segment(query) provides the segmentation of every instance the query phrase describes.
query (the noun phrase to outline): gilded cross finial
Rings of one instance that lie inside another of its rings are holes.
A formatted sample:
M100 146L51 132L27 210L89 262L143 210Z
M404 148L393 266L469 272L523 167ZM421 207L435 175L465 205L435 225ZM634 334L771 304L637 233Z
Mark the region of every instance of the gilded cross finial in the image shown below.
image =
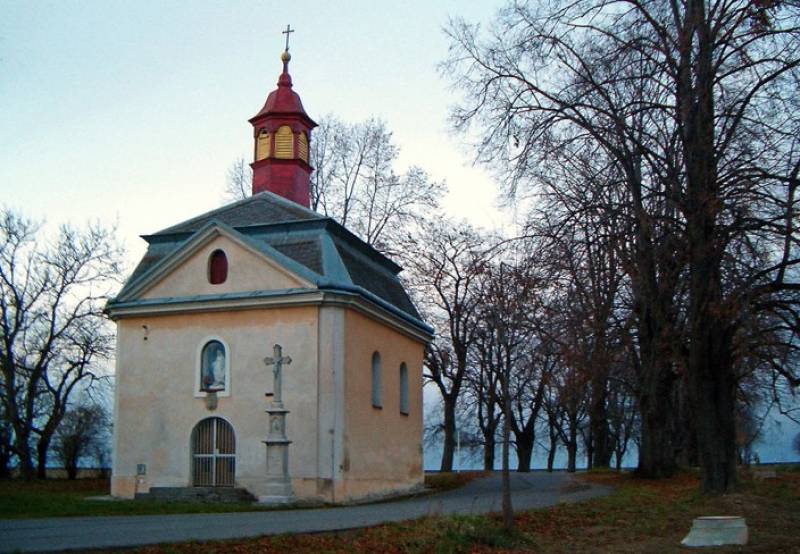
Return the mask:
M285 34L286 36L285 52L289 52L289 43L290 33L296 32L295 31L295 30L290 28L290 24L287 24L287 26L286 30L282 31L282 34Z

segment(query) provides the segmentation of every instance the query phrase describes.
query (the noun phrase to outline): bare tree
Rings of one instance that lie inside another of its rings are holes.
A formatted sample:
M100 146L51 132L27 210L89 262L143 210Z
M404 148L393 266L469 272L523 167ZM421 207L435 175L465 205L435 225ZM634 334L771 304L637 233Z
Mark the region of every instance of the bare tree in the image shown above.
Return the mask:
M564 428L563 413L559 400L555 379L551 379L545 389L543 408L544 408L548 442L547 447L547 457L546 468L548 472L552 472L554 468L555 457L559 448L560 434L560 430Z
M537 297L543 292L540 279L520 248L510 249L502 257L496 249L493 255L505 260L488 266L480 294L483 301L478 313L483 335L494 335L492 354L488 361L493 374L497 375L504 392L510 395L508 417L508 423L514 438L518 462L517 471L529 472L536 438L536 430L540 412L543 405L545 388L556 357L556 350L551 343L536 333L537 326L533 321L543 315ZM503 407L506 399L501 395L499 407Z
M560 341L561 357L560 371L553 374L552 379L556 385L557 397L564 425L558 431L562 441L566 447L568 456L567 469L570 473L576 471L580 429L588 413L590 405L589 388L592 374L586 371L584 331L580 312L562 308L562 321L559 326L562 336ZM568 291L564 298L560 299L562 303L571 296Z
M455 123L463 128L474 123L486 124L477 156L505 173L512 192L520 184L533 182L550 156L583 148L600 153L622 178L619 206L632 220L629 274L636 312L642 434L640 469L653 476L670 471L673 453L663 400L671 398L678 376L685 376L706 491L723 492L735 484L735 340L754 311L775 310L787 321L796 321L798 300L795 195L798 170L796 90L800 34L797 5L790 3L768 4L695 0L672 5L634 0L611 2L588 0L542 4L516 3L502 11L488 41L481 42L475 27L456 21L450 27L453 54L447 68L467 95L462 108L455 111ZM798 376L785 368L776 371L794 383Z
M69 479L76 479L80 461L94 455L98 450L102 449L102 441L106 438L109 425L107 410L100 404L94 403L92 404L80 404L67 409L55 433L53 448L55 454L66 470Z
M382 120L373 118L357 124L347 124L330 115L322 120L312 143L311 161L314 167L312 203L317 211L334 218L371 245L384 252L395 251L402 234L407 232L408 227L419 223L437 209L439 198L444 194L445 186L431 180L425 171L415 165L398 175L395 168L400 149L394 142L391 132Z
M23 477L32 478L35 457L38 477L44 477L51 440L63 417L74 392L87 387L104 376L104 361L113 355L114 334L102 312L104 303L120 278L121 249L114 240L113 231L92 224L82 231L63 225L52 241L46 240L39 226L5 208L0 213L0 364L3 411L13 430L15 452Z
M487 252L486 239L466 224L460 225L442 219L422 225L418 232L408 237L403 256L409 274L408 283L424 316L437 330L437 336L427 350L425 358L425 378L437 386L443 401L443 417L444 443L441 471L452 471L455 444L456 418L457 405L462 395L469 361L469 352L477 334L476 315L481 299L476 293L476 284L485 265Z
M497 347L497 335L485 325L481 325L476 335L473 347L470 351L472 360L469 365L466 381L469 392L465 401L473 407L478 428L482 436L483 450L483 468L488 471L494 470L497 436L503 414L501 402L501 396L499 376L494 363Z
M226 175L225 189L223 195L223 200L227 202L233 202L244 199L250 196L252 191L252 183L253 173L249 164L245 162L244 158L237 158L228 169Z
M327 114L320 119L318 126L313 132L313 138L310 145L310 162L314 170L311 175L310 206L312 210L321 212L326 204L333 172L335 171L336 157L336 139L345 132L344 124L331 114Z

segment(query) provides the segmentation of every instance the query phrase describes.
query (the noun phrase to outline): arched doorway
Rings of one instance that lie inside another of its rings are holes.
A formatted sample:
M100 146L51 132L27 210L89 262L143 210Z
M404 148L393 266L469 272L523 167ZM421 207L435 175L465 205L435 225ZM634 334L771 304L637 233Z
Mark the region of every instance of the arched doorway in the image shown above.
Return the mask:
M212 417L200 421L193 429L191 439L192 465L192 486L207 486L232 487L235 483L235 436L232 426L222 418Z

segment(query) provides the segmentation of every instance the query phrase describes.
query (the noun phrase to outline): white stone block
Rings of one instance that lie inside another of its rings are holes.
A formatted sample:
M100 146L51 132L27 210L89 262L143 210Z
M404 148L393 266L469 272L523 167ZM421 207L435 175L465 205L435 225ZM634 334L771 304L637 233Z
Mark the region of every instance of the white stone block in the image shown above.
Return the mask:
M706 516L694 519L693 525L688 535L682 540L681 545L689 547L697 547L731 545L745 545L748 541L748 529L744 518L737 516Z

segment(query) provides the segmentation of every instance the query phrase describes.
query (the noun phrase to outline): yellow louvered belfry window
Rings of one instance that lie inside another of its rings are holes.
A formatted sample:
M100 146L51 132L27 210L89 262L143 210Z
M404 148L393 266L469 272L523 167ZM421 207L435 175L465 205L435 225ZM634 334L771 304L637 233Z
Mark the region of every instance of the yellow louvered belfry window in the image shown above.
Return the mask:
M293 158L293 135L289 126L281 126L277 131L275 135L275 157L282 159L289 159Z
M307 136L304 132L300 132L298 143L299 147L299 158L308 163L309 159L308 158L309 154L308 149L308 140Z
M256 146L256 162L269 157L270 152L270 146L271 138L270 134L266 129L262 129L259 134L257 139Z

